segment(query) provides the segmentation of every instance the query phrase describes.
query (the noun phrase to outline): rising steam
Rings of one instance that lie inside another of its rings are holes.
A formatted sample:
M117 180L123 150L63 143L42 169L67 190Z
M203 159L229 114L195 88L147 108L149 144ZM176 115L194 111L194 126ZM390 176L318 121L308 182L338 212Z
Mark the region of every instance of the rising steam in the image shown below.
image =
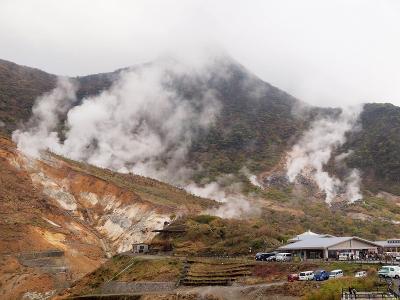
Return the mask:
M215 73L207 69L213 65L189 66L172 59L165 59L142 67L124 71L110 89L97 96L85 98L77 105L73 106L76 102L76 84L66 79L60 79L56 88L51 92L37 99L33 111L32 117L25 128L14 132L12 137L22 152L38 158L42 150L47 149L72 159L121 172L130 172L158 179L176 185L183 186L189 192L224 203L219 210L207 212L225 217L240 217L254 210L236 186L231 185L228 189L216 182L200 187L188 181L193 170L186 167L186 157L193 140L201 130L207 130L214 122L220 111L221 105L216 92L207 86L207 82ZM192 80L196 88L195 96L187 98L175 84L183 81L190 85ZM65 140L60 139L58 132L61 117L66 118L64 125ZM223 69L225 64L219 64L219 72L226 80L230 76L229 71Z
M54 91L38 99L34 108L30 128L26 130L17 130L12 137L18 143L18 148L36 157L41 150L48 149L70 158L121 172L131 172L173 183L187 176L190 171L184 167L184 159L193 139L200 130L207 129L214 121L220 110L220 104L213 90L203 88L194 99L186 99L173 88L174 79L185 76L189 71L202 77L201 70L188 69L183 65L167 60L138 69L126 71L122 73L118 81L108 90L95 97L84 98L80 105L71 108L71 104L75 99L75 86L67 80L61 80ZM61 143L55 130L58 124L58 115L67 113L65 140Z
M225 180L232 180L231 175L226 175L226 176L218 178L216 182L213 182L200 186L194 183L191 183L185 187L187 191L197 196L212 199L222 203L222 205L216 209L209 209L206 213L225 218L239 218L251 216L255 216L260 214L260 208L257 203L257 199L249 197L245 197L242 192L242 188L241 183L235 183L227 184Z
M325 192L326 196L326 202L329 203L337 196L344 197L348 202L353 202L362 198L360 191L360 178L359 171L355 169L351 170L349 174L343 181L324 170L324 167L331 158L333 150L344 144L346 140L346 133L354 129L360 113L363 107L352 107L354 108L343 109L339 116L335 117L327 117L319 119L312 124L310 129L306 132L300 140L292 149L288 155L287 164L287 175L290 182L294 182L297 176L301 174L314 180L318 186L320 190ZM342 155L337 159L341 160L345 157Z
M50 92L43 95L37 98L32 109L32 116L28 123L24 125L24 129L16 130L12 136L13 140L17 142L18 149L31 156L38 157L40 150L47 149L49 148L60 153L60 141L56 129L59 124L60 117L66 114L68 111L76 101L76 84L72 81L63 77L58 78L57 87Z

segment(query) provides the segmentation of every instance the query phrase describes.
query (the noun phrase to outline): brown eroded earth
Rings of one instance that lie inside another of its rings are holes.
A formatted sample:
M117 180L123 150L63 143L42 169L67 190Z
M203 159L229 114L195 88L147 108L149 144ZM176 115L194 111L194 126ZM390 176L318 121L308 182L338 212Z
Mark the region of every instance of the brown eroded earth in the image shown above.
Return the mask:
M67 286L71 282L96 269L112 254L128 250L134 242L150 241L154 236L152 230L162 228L165 221L170 221L170 217L193 212L198 212L215 204L211 201L194 197L181 190L156 181L138 176L119 174L66 160L51 154L46 154L44 159L38 160L22 155L16 148L15 144L7 138L0 137L0 299L20 299L24 294L26 299L33 299L36 293L54 292Z

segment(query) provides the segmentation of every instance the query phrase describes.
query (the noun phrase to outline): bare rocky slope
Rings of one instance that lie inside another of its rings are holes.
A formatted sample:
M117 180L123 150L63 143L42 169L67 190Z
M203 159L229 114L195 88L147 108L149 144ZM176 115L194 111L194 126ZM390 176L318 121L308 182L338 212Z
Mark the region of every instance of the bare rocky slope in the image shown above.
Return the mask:
M149 242L156 234L151 230L163 228L164 224L177 216L190 213L194 214L214 205L213 201L194 197L181 190L151 179L130 175L125 175L66 160L49 153L40 161L25 156L16 150L15 144L7 138L0 137L0 213L0 294L2 299L17 299L27 292L48 292L61 287L93 270L113 254L129 250L134 242Z

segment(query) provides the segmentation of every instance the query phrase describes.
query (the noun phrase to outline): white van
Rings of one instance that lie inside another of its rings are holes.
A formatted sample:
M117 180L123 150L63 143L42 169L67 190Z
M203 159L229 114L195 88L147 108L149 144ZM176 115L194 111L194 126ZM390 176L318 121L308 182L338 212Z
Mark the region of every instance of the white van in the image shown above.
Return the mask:
M279 253L277 254L276 255L275 260L278 261L282 262L285 261L290 261L292 257L291 253Z
M313 280L314 278L314 272L312 271L303 271L305 272L300 272L299 275L299 280L304 281Z
M355 273L355 277L358 278L362 278L367 276L367 272L365 271L359 271Z
M396 279L400 278L400 266L388 265L390 266L382 266L382 268L378 271L378 275L379 277L388 278L388 277L392 278L396 278Z
M340 269L336 269L338 270L332 270L330 273L329 277L332 278L336 278L343 277L343 271Z

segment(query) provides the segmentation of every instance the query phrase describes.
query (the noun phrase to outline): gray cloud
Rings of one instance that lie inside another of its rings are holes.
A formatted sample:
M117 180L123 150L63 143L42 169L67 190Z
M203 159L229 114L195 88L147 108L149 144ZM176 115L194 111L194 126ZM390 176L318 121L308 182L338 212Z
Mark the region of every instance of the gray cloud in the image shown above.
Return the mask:
M95 0L80 1L22 0L2 0L0 4L0 38L4 47L0 47L0 57L22 64L41 68L50 72L63 75L79 75L108 71L154 59L163 54L170 52L192 62L201 61L201 55L217 48L223 49L263 79L291 93L295 96L309 103L327 106L339 106L370 101L400 103L400 2L393 0L320 0L218 1L179 0L117 1Z

